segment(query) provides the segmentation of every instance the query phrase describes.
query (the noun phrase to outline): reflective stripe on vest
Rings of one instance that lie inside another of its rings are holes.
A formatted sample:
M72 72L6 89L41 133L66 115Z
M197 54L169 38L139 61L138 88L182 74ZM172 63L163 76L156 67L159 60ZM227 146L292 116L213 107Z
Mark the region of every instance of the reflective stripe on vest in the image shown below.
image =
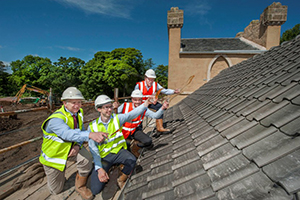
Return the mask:
M107 139L99 145L98 146L100 157L103 158L109 154L109 153L113 153L117 154L121 148L127 149L127 147L126 142L122 133L122 127L121 127L119 122L118 115L113 115L113 117L108 124L108 126L107 131L103 123L97 123L99 122L99 118L98 118L89 124L89 126L92 132L106 132L109 134L109 138ZM116 132L115 134L111 136L110 134ZM118 133L115 131L119 129Z
M123 133L125 139L127 139L129 135L132 135L135 131L136 129L141 123L142 122L146 112L145 110L144 113L141 115L140 115L134 119L129 122L125 122L123 125L122 133ZM128 103L125 102L124 105L122 112L123 113L127 113L133 110L133 104L132 102Z
M54 133L48 133L44 128L45 125L47 121L53 118L58 118L64 120L65 123L72 129L74 129L74 121L72 115L68 112L66 112L64 106L63 106L47 118L43 123L41 127L43 132L43 141L42 145L41 154L39 158L39 160L42 164L47 166L52 167L61 171L64 171L69 152L72 146L72 142L66 141L59 137ZM81 108L78 114L79 128L82 129L83 123L83 112Z
M140 81L142 82L138 82L139 87L139 91L140 89L143 95L143 102L148 99L151 95L155 94L157 90L157 83L155 82L154 81L152 85L149 89L148 91L146 87L146 82L144 81Z
M50 135L43 134L43 136L45 139L49 139L60 143L64 143L65 141L60 138L53 135L52 136Z
M41 156L46 160L53 163L61 164L65 164L65 160L63 159L56 158L52 158L48 157L45 153L41 152Z

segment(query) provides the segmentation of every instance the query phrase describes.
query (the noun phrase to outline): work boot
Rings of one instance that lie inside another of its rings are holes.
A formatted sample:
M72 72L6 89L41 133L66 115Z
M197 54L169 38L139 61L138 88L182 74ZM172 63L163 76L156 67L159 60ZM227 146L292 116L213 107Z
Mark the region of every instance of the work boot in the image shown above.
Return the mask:
M139 150L142 149L137 145L138 143L138 141L133 141L133 142L130 147L130 150L133 155L137 158L140 156Z
M156 126L157 132L159 132L161 133L157 135L163 134L167 134L172 133L175 129L176 128L169 129L165 129L163 126L163 119L156 119Z
M75 181L75 189L81 196L84 200L89 200L93 199L93 195L91 191L91 190L86 187L87 179L89 177L84 177L79 175L79 173L77 173Z
M117 180L118 185L121 190L125 184L128 177L129 176L121 172L121 174Z

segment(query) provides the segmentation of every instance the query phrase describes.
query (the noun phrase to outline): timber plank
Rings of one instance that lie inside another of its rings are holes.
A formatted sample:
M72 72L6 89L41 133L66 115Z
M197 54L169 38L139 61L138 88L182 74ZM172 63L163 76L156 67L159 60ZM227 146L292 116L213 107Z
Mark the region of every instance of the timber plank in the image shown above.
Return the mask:
M28 198L32 199L31 197L35 196L39 198L35 198L38 199L43 199L43 197L47 197L51 194L50 193L47 187L47 179L45 176L40 184L34 185L28 188L23 188L16 191L12 194L6 198L7 200L24 199ZM68 175L69 171L70 170L75 167L76 169L76 164L73 162L69 162L68 160L67 167L66 176ZM38 194L35 194L36 193Z
M41 196L44 197L49 197L48 199L68 199L68 195L69 197L75 190L75 186L74 188L76 175L77 167L77 166L75 162L71 162L71 165L69 162L67 165L67 169L65 174L66 180L63 191L60 194L56 195L51 195L49 191L46 183L43 187L44 188L40 188L40 190L35 191L30 197L30 199L45 199L47 198L41 198Z

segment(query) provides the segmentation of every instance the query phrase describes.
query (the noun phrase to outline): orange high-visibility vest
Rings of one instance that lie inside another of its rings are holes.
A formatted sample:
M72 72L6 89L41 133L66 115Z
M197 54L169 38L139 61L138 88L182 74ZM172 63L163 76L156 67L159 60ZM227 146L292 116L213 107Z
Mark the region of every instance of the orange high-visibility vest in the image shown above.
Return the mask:
M145 81L142 81L137 83L139 87L139 90L142 92L143 96L143 102L147 100L150 96L156 93L158 84L156 83L158 82L153 82L152 86L148 89L150 90L147 90Z
M143 114L139 115L138 117L134 119L129 122L125 122L123 125L123 127L122 132L125 139L129 137L128 136L133 134L138 126L142 123L144 117L146 112L146 109ZM125 102L123 108L122 113L127 113L133 110L133 104L132 102L128 103Z

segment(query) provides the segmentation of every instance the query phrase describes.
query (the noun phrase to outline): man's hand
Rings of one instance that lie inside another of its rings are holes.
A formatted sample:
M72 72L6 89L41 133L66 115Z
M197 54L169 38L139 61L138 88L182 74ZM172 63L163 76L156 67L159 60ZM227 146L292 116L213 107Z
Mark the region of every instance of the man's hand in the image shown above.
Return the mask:
M152 104L156 105L157 101L158 103L158 98L154 97L153 98Z
M175 89L174 93L177 94L181 93L180 92L180 89Z
M147 107L152 103L151 101L151 97L149 98L144 102L144 106Z
M113 109L117 109L120 105L120 103L118 102L113 102Z
M162 104L162 109L165 110L169 107L169 102L168 101L164 101L163 106Z
M76 156L78 154L80 147L78 145L74 145L71 149L69 153L68 157Z
M99 168L97 171L98 173L98 177L100 182L108 182L109 178L108 174L106 172L103 168Z
M108 134L103 132L90 132L89 137L91 139L95 141L96 142L100 143L104 141L108 136Z

